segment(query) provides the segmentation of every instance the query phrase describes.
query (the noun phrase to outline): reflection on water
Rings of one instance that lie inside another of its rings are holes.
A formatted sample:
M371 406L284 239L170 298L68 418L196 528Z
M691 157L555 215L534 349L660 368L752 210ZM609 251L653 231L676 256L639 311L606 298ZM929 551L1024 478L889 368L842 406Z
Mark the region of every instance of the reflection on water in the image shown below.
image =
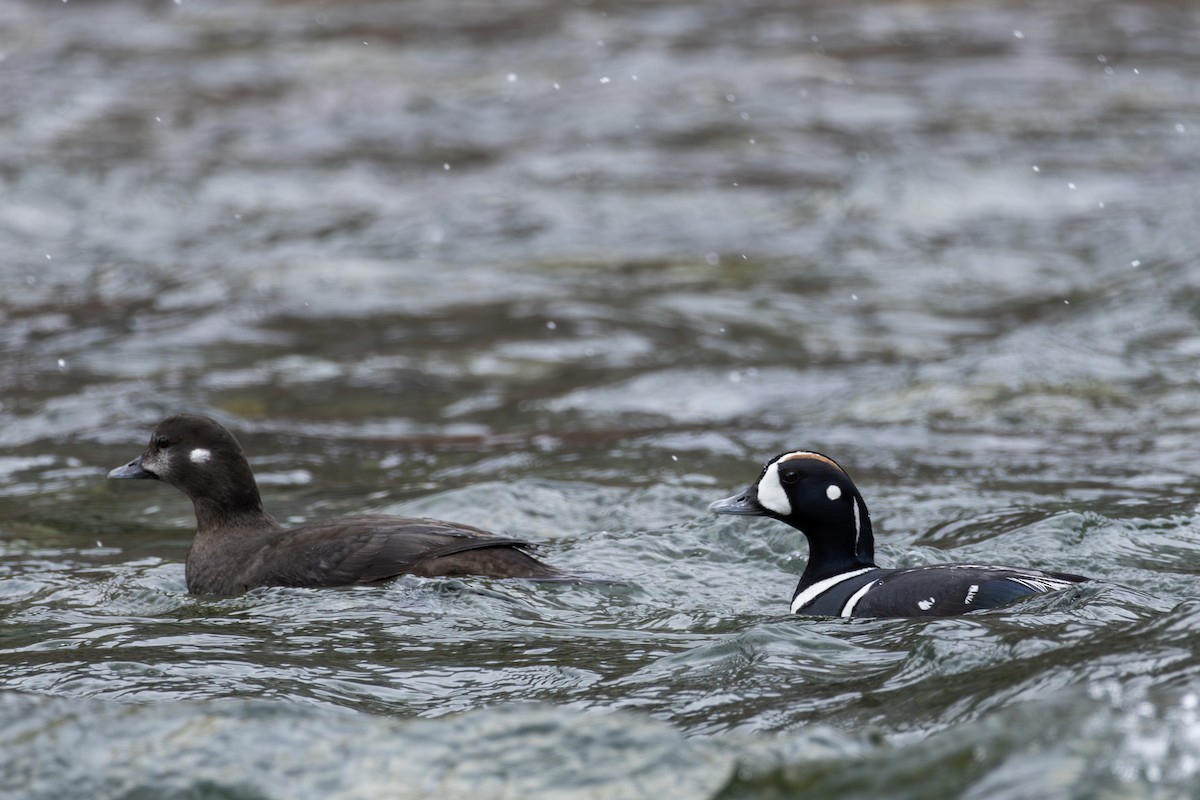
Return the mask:
M500 8L427 2L18 3L0 7L0 420L0 794L182 797L214 786L232 796L407 796L788 797L798 791L843 796L1182 794L1195 783L1198 411L1197 110L1190 56L1200 20L1190 8L1117 2L1076 7L1019 4L521 3ZM327 592L269 589L221 601L185 595L182 564L194 521L186 499L164 486L111 486L102 476L139 451L154 420L181 409L215 414L238 430L275 516L293 522L367 509L445 517L538 540L556 565L620 578L611 586L417 580ZM883 564L985 561L1049 567L1098 577L1079 591L956 620L843 622L784 616L804 555L801 537L778 524L710 518L703 510L772 454L795 446L826 450L848 466L871 506Z

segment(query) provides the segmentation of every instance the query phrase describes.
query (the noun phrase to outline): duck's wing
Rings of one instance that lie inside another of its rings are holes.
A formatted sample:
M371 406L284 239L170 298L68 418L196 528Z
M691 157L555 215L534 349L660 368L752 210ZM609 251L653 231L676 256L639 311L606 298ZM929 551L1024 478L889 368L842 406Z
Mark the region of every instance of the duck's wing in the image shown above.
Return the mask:
M521 539L499 536L470 526L433 519L376 515L345 517L286 532L265 551L250 575L250 585L331 586L378 581L406 574L428 576L472 575L545 578L559 573L530 555L533 545Z
M848 599L841 616L879 617L953 616L977 610L1003 606L1025 596L1070 588L1089 579L1078 575L1018 568L964 564L960 565L939 565L887 571L880 579L862 588L860 595Z

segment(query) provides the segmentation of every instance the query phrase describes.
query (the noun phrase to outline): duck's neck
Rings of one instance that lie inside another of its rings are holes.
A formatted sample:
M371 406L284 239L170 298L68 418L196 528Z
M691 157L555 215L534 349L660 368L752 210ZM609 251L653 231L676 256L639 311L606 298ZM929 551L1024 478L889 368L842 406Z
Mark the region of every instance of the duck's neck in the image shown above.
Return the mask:
M248 532L279 527L273 518L265 512L252 470L244 458L229 459L223 470L206 475L207 481L187 487L196 513L198 532L204 534L233 528Z
M809 558L800 582L801 589L819 581L848 571L876 566L874 559L873 532L866 506L860 498L855 498L855 517L853 530L839 525L803 530L809 545Z
M198 534L211 534L227 530L250 532L262 530L274 530L282 527L263 508L260 500L250 503L231 505L226 501L200 497L193 500L196 517Z

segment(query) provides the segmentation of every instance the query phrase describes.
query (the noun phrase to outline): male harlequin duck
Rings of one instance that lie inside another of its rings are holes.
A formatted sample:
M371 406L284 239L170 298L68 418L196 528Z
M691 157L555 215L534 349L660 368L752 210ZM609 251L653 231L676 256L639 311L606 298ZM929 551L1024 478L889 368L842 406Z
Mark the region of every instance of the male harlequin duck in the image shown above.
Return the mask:
M183 414L166 418L155 428L144 454L107 474L112 479L160 479L183 491L193 501L198 528L186 560L186 583L192 594L233 595L260 586L323 587L382 581L405 573L424 577L471 575L541 579L565 579L569 575L532 557L532 545L519 539L501 537L473 527L431 519L378 515L339 517L288 531L264 511L255 479L239 443L224 426L206 416Z
M866 505L848 474L831 458L816 452L798 451L782 454L767 463L757 482L738 495L711 503L709 510L721 514L766 516L781 520L803 532L809 543L809 560L790 605L792 613L848 617L895 617L948 616L1004 605L1022 596L1065 589L1087 580L1084 576L1030 569L968 564L950 564L898 569L884 569L875 565L871 522Z

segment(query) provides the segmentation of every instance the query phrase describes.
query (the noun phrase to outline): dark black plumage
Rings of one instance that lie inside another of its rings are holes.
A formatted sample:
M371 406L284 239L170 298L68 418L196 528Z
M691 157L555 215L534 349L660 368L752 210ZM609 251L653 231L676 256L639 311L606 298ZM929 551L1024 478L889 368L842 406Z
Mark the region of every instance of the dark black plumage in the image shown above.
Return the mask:
M499 536L470 526L433 519L377 515L350 516L331 519L295 529L285 529L264 511L254 476L242 450L233 435L215 420L202 415L180 414L159 422L144 453L133 461L108 473L110 478L159 479L181 489L194 503L198 529L186 559L186 581L192 594L233 595L257 586L326 587L385 580L404 574L428 577L471 575L541 579L567 578L567 574L531 556L532 544L519 539Z
M766 516L778 519L802 531L809 544L809 561L794 594L791 608L794 613L850 617L891 617L948 616L1004 605L1026 595L1064 589L1089 579L1080 575L1023 568L968 564L948 564L902 569L884 569L875 564L871 521L865 502L846 472L830 457L810 451L793 451L768 461L757 481L740 494L711 504L709 510L725 514Z

